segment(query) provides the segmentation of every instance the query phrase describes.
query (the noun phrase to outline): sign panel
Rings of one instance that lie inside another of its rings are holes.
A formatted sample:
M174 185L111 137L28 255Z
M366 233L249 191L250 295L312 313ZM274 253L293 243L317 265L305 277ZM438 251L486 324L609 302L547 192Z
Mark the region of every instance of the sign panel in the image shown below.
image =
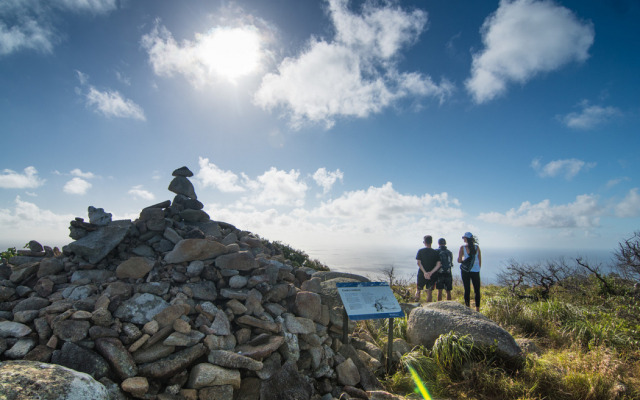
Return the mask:
M348 316L352 320L360 320L389 318L404 317L404 314L389 285L387 282L337 282L336 286Z

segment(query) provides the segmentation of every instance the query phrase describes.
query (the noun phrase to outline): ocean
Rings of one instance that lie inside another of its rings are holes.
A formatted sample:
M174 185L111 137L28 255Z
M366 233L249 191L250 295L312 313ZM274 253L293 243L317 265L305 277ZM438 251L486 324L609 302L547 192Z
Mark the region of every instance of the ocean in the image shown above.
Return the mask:
M361 249L311 248L304 251L313 259L317 259L334 271L347 272L362 275L374 280L385 280L385 271L393 267L396 276L414 283L417 270L415 257L419 248L381 248ZM497 274L508 266L510 259L520 263L532 264L564 259L572 266L574 259L580 257L591 265L600 265L602 270L607 271L612 263L614 250L594 249L507 249L485 248L481 246L482 256L482 264L481 277L484 284L496 283ZM457 255L459 247L450 248L454 256L454 272L459 271L457 262Z

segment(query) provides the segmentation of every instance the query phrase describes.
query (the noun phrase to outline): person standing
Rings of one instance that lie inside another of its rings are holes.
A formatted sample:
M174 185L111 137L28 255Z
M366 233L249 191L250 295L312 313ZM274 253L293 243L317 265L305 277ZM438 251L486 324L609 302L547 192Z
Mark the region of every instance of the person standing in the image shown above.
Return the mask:
M474 257L474 261L471 268L468 272L461 268L461 276L464 288L464 298L466 306L470 307L470 285L472 283L475 297L475 305L476 311L480 311L480 298L481 300L480 287L481 283L480 278L480 271L482 263L481 252L476 239L471 232L466 232L462 237L466 245L461 246L459 251L458 262L461 263L468 257Z
M416 256L417 264L419 268L417 278L417 286L415 296L415 301L419 303L421 292L425 287L427 291L427 302L432 302L432 292L436 282L435 277L431 280L431 271L435 269L439 262L439 255L438 251L432 248L432 243L433 239L431 235L425 235L423 242L425 247L419 250Z
M440 260L440 267L437 271L436 276L436 288L438 291L437 298L438 302L442 300L442 293L443 289L446 290L446 300L452 300L451 292L453 284L452 271L452 266L453 256L451 251L447 249L446 241L443 237L438 240L439 247L438 251Z

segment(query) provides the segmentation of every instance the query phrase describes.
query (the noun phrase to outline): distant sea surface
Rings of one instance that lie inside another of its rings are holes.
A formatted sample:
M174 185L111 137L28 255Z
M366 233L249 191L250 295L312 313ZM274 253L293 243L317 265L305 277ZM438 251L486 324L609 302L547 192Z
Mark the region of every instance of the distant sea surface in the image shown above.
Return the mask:
M418 248L389 248L385 249L375 248L366 250L313 248L304 250L313 259L317 259L328 266L331 270L359 274L375 280L383 280L384 275L383 271L393 266L396 276L414 282L418 267L415 258ZM482 266L481 275L483 283L496 283L496 275L507 267L511 259L519 263L543 264L547 261L556 261L564 258L570 265L574 265L574 259L580 257L591 265L600 265L605 272L612 263L615 248L608 250L600 249L575 249L571 250L553 249L507 249L485 248L481 246L482 256ZM457 260L458 246L449 248L454 255L454 273L459 271Z

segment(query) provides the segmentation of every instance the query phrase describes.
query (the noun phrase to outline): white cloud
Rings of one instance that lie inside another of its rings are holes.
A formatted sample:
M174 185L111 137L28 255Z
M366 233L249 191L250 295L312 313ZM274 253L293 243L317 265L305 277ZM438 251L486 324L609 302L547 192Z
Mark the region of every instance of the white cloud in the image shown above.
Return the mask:
M572 112L560 118L568 127L572 128L585 130L592 129L599 125L606 123L612 118L621 115L620 110L614 107L605 107L590 105L585 100L580 105L582 109L580 112Z
M640 196L638 193L638 188L632 188L629 192L625 198L621 202L615 206L615 212L616 216L623 218L634 218L640 216Z
M541 164L539 159L534 159L531 164L532 168L537 171L540 177L555 177L562 174L568 180L569 180L576 176L579 172L588 170L596 166L596 163L587 163L581 160L575 159L568 159L552 161L544 165Z
M245 185L255 193L250 199L251 203L263 205L286 206L303 206L308 185L300 180L300 172L293 169L287 172L273 167L258 177L253 181L243 174L245 181Z
M279 108L289 115L291 127L298 128L307 122L324 124L328 128L332 127L337 117L353 117L364 118L374 113L378 113L398 100L411 97L430 96L436 97L443 101L453 90L453 86L445 81L439 85L433 82L430 77L417 73L401 73L397 71L397 64L402 48L414 43L425 28L427 17L425 12L418 10L407 12L395 6L395 2L388 2L383 6L377 7L366 1L359 16L348 10L347 0L329 0L330 15L336 31L334 39L329 41L316 38L311 39L306 49L298 57L285 58L278 67L278 71L264 76L261 85L254 97L255 104L265 109Z
M85 180L79 177L75 177L68 181L63 187L63 191L68 194L80 195L84 195L92 186L92 184Z
M234 83L240 78L260 71L269 52L265 47L265 35L258 26L254 24L240 23L236 26L217 26L204 33L196 33L194 41L184 40L179 44L170 32L157 21L154 28L150 33L143 36L141 40L142 46L148 51L149 61L157 75L170 77L176 74L183 75L194 87L199 88L225 80ZM253 17L252 21L261 26L264 24L258 19Z
M620 177L622 178L617 178L609 180L605 186L608 190L609 189L616 186L622 182L627 181L631 180L630 179L629 177Z
M449 198L447 193L420 196L397 193L390 182L382 186L347 192L337 198L314 207L304 208L295 208L288 211L271 208L261 209L259 204L248 199L229 207L218 205L207 205L206 208L216 215L218 219L228 221L276 240L313 246L324 246L330 248L353 246L366 247L376 245L405 245L424 235L428 231L444 236L455 234L467 226L462 219L464 215L457 200Z
M93 86L89 86L89 90L86 95L87 105L94 107L96 111L107 117L130 118L145 121L146 119L143 109L131 100L123 98L121 94L117 91L108 91L102 92L98 90Z
M37 0L5 0L0 3L0 56L23 50L33 50L43 53L51 53L53 49L61 40L62 35L56 30L55 23L60 19L56 17L62 12L88 12L94 15L105 14L117 8L116 0L63 0L59 1Z
M195 175L195 179L204 187L213 187L223 192L242 192L246 190L238 184L239 176L230 171L225 171L221 169L214 164L209 162L208 158L199 157L199 162L200 170Z
M572 61L582 62L588 58L588 51L594 40L593 23L581 21L568 9L546 0L501 0L498 10L486 19L481 29L484 48L481 52L474 54L471 75L466 82L466 87L477 103L483 103L505 93L510 82L525 83L538 74L555 70Z
M127 192L135 199L140 199L150 201L155 199L155 198L154 194L144 189L142 185L137 185L133 187Z
M576 197L576 201L565 205L551 205L551 202L547 199L535 204L528 202L523 202L518 209L513 208L505 213L492 212L479 214L478 218L484 221L504 225L518 227L557 228L590 228L599 226L599 217L602 213L602 209L598 204L597 197L590 195L581 195Z
M12 209L0 209L0 225L3 229L11 232L10 238L13 242L5 245L16 246L21 246L31 240L36 240L48 245L61 245L70 242L68 228L69 222L75 218L72 214L57 214L49 210L40 209L36 204L24 201L18 196L15 201L15 207Z
M38 177L36 167L30 166L25 168L22 174L9 169L4 169L0 175L0 188L9 189L17 189L36 188L44 184L45 180Z
M323 193L325 194L329 192L337 180L343 181L343 172L338 169L335 171L328 171L323 167L317 170L313 175L313 178L316 183L323 188Z
M71 171L70 174L74 176L87 179L91 179L95 178L95 175L91 172L84 172L77 168Z
M117 0L59 0L58 6L61 8L65 8L68 10L76 12L87 12L95 14L105 14L117 9Z

